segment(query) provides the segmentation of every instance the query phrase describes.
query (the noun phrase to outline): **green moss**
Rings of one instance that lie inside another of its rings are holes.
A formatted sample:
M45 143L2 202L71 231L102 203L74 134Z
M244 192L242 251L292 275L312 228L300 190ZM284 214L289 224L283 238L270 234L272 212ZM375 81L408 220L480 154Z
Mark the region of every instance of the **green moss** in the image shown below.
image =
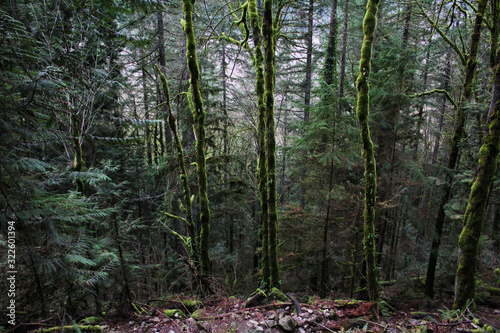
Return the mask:
M190 75L190 97L192 101L191 108L195 122L195 129L197 138L196 145L196 156L200 213L200 223L201 227L200 234L200 264L202 276L207 277L211 276L211 262L209 254L210 216L209 201L207 193L207 177L205 147L205 118L206 114L204 110L202 95L201 95L199 83L201 76L197 60L196 46L193 21L193 12L194 0L183 0L183 8L185 21L184 28L186 36L186 51L187 63Z
M100 324L103 320L103 318L98 316L92 316L90 317L85 318L79 322L83 323L82 324L92 325L96 325Z
M359 75L356 82L358 94L357 108L356 113L359 120L360 133L365 170L365 196L364 200L365 204L364 211L364 236L363 243L365 251L365 258L367 265L367 273L369 297L372 302L378 303L380 300L380 294L377 275L377 269L375 259L375 228L374 224L375 216L375 204L377 188L376 179L376 164L374 154L374 147L371 138L369 123L369 85L368 80L370 75L372 50L378 7L378 0L368 0L365 17L363 23L364 38L361 50L361 56L359 70Z
M182 300L182 302L186 308L190 311L193 311L202 307L203 303L199 300L195 299L189 299L185 300Z
M271 294L270 292L269 297L270 298L284 302L290 301L289 300L289 298L279 289L275 287L274 286L271 290Z
M50 333L63 332L67 333L72 332L78 332L78 330L74 327L76 326L66 326L62 327L55 327L48 329L40 329L35 332L38 333ZM79 331L83 333L90 332L102 332L102 328L98 325L78 325L78 327Z
M196 320L199 320L204 317L205 311L204 309L200 309L198 310L197 310L191 314L191 317Z
M163 313L168 317L171 318L186 318L186 316L181 310L177 309L167 309L166 311L165 309Z

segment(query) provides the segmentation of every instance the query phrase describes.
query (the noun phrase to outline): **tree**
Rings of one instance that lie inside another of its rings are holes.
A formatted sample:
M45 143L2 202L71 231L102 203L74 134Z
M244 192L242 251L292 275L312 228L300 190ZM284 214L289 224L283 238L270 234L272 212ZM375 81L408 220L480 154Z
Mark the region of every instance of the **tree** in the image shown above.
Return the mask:
M445 206L448 201L450 196L453 178L452 170L454 169L457 163L460 147L460 143L463 138L465 129L466 115L465 110L472 95L472 89L473 81L477 64L477 58L484 13L488 0L479 0L474 27L471 37L469 53L465 54L460 50L456 44L452 42L429 16L424 11L420 3L418 3L422 12L431 25L436 29L441 36L457 53L465 69L466 74L463 84L460 101L458 105L456 117L456 125L452 139L448 161L445 187L441 198L437 215L435 222L435 229L432 241L431 250L428 265L426 281L425 294L429 297L433 297L434 280L438 254L445 217Z
M183 0L184 19L183 26L186 36L187 63L190 74L190 95L189 99L191 108L195 122L197 139L196 144L196 166L198 177L198 185L200 209L200 222L201 226L200 237L200 258L201 272L204 277L209 277L211 274L211 266L209 254L210 213L207 189L206 154L205 153L205 113L199 84L200 78L200 72L197 60L196 46L193 22L193 7L196 0Z
M377 19L377 15L379 0L368 0L366 12L363 23L363 30L364 34L359 71L359 75L356 82L358 93L358 99L356 112L360 123L360 132L365 171L364 179L365 181L364 235L363 242L365 250L365 257L367 272L368 288L370 301L380 303L380 297L375 254L376 239L374 223L375 219L375 206L377 186L376 165L374 154L374 148L370 133L369 120L369 85L368 81L370 76L372 49Z
M275 53L277 37L275 34L275 27L273 21L273 0L265 0L264 4L263 23L263 32L265 55L265 70L264 74L265 84L265 92L266 146L267 171L268 231L269 245L270 287L278 287L281 285L280 274L278 263L278 222L276 180L276 141L275 132L274 109Z
M493 84L491 102L488 111L488 118L486 132L479 153L478 167L476 171L476 177L472 184L468 202L463 221L464 226L459 239L460 258L457 273L457 280L453 308L465 310L469 306L469 302L475 302L476 298L478 259L481 235L485 219L486 210L492 187L493 179L496 175L500 145L500 48L493 33L491 49L497 51L494 63L489 62L493 70ZM493 4L495 11L500 10L499 3L497 2ZM497 25L498 15L493 19L493 25Z

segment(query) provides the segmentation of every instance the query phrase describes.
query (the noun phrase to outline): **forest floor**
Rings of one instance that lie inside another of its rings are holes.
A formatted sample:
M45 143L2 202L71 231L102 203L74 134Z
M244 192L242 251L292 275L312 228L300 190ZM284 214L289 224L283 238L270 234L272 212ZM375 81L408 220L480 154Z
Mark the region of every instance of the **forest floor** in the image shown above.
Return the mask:
M87 329L82 326L81 332L99 331L112 333L125 332L152 333L205 332L215 333L298 332L302 333L311 332L415 332L458 332L463 333L476 332L500 332L500 298L496 297L482 300L485 305L478 306L474 311L467 310L463 312L451 310L452 300L437 299L432 301L426 300L422 294L401 294L401 290L395 293L391 292L390 288L384 288L384 297L379 318L375 317L372 303L355 300L299 296L300 303L274 301L246 308L247 299L240 298L215 296L202 300L193 300L181 295L165 300L153 300L147 304L135 303L133 310L126 315L110 312L106 317Z
M381 317L375 318L373 314L373 304L361 301L311 298L305 303L299 303L300 310L293 302L276 302L245 308L246 299L238 299L234 297L219 297L205 300L201 309L189 309L182 300L156 303L154 307L144 305L140 307L142 314L136 313L125 320L108 320L102 327L104 332L139 332L143 333L212 332L266 332L270 333L287 332L454 332L500 332L500 309L495 301L491 306L480 306L473 312L468 310L464 312L451 310L451 300L425 301L423 297L393 299L383 303Z

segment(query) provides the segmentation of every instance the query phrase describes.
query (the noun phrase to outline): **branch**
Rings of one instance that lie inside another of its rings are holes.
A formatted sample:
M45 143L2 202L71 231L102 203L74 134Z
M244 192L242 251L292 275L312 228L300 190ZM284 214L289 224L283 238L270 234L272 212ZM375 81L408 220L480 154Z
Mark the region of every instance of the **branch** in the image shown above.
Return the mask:
M436 22L431 19L428 14L427 14L419 1L416 1L416 2L425 18L431 25L436 30L446 43L448 43L453 50L455 51L463 65L464 66L466 66L467 62L465 54L461 51L460 50L456 43L449 39L439 27Z
M425 92L412 95L408 95L408 97L412 98L419 97L436 93L440 93L444 94L447 99L454 105L455 109L459 108L458 107L456 103L451 96L446 90L442 89L433 89L433 90Z

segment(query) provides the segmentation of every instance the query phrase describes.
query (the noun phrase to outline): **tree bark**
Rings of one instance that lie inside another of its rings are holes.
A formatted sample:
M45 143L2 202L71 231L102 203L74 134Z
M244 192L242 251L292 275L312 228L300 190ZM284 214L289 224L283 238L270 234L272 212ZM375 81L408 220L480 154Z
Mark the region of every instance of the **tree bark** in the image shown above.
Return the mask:
M158 62L160 66L162 73L166 76L166 58L165 51L164 30L163 13L161 8L157 11L158 45ZM163 133L164 139L165 149L168 154L169 148L172 142L172 137L170 132L168 128L168 116L169 118L167 107L163 95L160 90L159 94L160 94L159 99L161 104L163 104L163 114L164 124Z
M357 106L357 116L359 120L360 132L365 171L364 180L365 180L364 236L363 242L365 250L365 257L367 272L367 277L369 296L370 300L378 305L380 301L380 295L375 256L375 248L376 242L374 220L375 222L375 206L377 186L376 165L374 154L374 146L371 139L369 121L369 86L368 82L370 74L373 42L377 20L378 0L368 0L366 12L363 23L364 38L361 50L361 56L359 70L360 72L356 83L358 95Z
M308 20L306 40L306 68L304 90L304 115L303 119L305 126L309 122L310 118L310 111L311 89L312 67L313 33L313 22L314 4L314 0L309 0L309 5L308 12L307 16ZM301 207L304 211L306 204L306 187L304 183L305 177L306 172L303 166L301 174L303 178L300 185L300 199ZM307 158L307 149L303 153L305 158ZM307 132L307 126L306 129Z
M181 173L180 177L184 193L185 215L186 215L185 220L189 236L191 237L191 245L190 252L191 259L198 263L200 259L198 247L198 240L192 214L192 206L191 195L187 171L185 164L184 154L175 119L172 113L170 101L168 82L164 74L163 74L158 67L158 70L166 102L168 116L167 121L174 140L174 144L178 154L179 165Z
M275 36L273 22L273 0L264 0L263 31L265 55L265 90L266 122L266 144L268 184L268 210L269 254L270 280L270 287L279 287L281 283L278 261L278 227L277 204L276 173L276 144L275 131L274 108L274 87L275 71L274 67L275 61Z
M83 142L82 135L80 127L81 125L80 120L77 113L75 112L71 114L72 125L71 129L72 131L72 137L74 149L74 161L73 170L78 173L83 172L84 163L83 159L82 146ZM76 177L77 191L85 195L85 185L83 180L78 176Z
M268 207L267 172L266 133L266 115L265 92L264 65L264 57L261 36L262 32L259 21L256 0L249 0L249 14L255 51L253 57L253 61L256 73L256 79L255 90L257 95L258 121L257 130L259 155L258 160L258 187L261 210L261 246L262 250L261 257L262 281L265 286L271 286L270 275L269 246L268 228L269 230Z
M349 0L345 0L344 9L343 8L344 14L343 26L342 45L340 55L340 63L339 86L339 90L338 95L340 108L338 109L341 111L343 110L342 101L341 99L344 97L344 89L345 75L346 59L347 37L348 16L349 4Z
M327 91L332 91L334 87L329 87L335 83L334 78L337 74L336 61L336 49L337 27L337 0L332 0L328 43L323 72ZM331 207L331 192L333 187L334 175L334 166L333 155L329 164L329 175L326 214L323 226L323 240L321 264L320 283L320 292L325 293L327 286L326 286L328 278L328 235ZM338 105L332 97L330 93L325 96L326 100L322 103L328 103L333 112L329 115L334 119L332 129L332 156L335 152L336 119L338 110Z
M189 94L191 110L195 121L197 139L196 144L196 167L198 178L198 185L200 212L200 250L201 272L204 278L208 278L211 274L211 265L209 253L210 215L209 202L207 191L207 178L205 148L205 118L206 114L204 110L202 98L199 85L200 73L197 60L195 36L193 22L193 7L196 0L183 0L184 19L183 25L186 36L186 47L187 63L190 75L190 94Z

